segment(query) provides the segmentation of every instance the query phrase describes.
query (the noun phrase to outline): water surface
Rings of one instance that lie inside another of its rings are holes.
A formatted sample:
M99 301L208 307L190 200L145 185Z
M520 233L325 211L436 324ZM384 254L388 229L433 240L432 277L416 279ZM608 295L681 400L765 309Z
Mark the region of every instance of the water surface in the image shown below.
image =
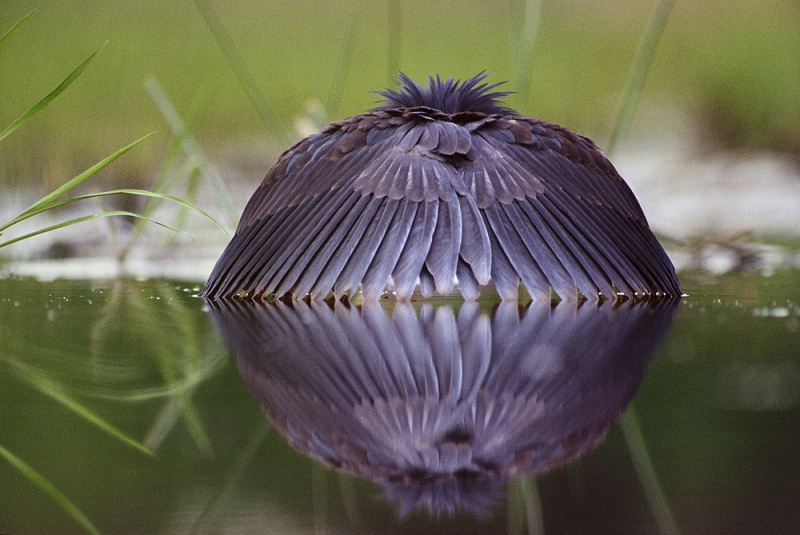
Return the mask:
M198 284L164 280L68 281L0 280L0 440L0 533L86 533L65 499L102 533L247 532L294 533L397 533L798 532L800 526L800 272L778 271L768 277L752 274L709 280L682 280L688 296L678 304L500 306L488 299L474 307L446 299L403 307L289 306L208 308L197 296ZM12 457L47 480L46 484L12 461Z

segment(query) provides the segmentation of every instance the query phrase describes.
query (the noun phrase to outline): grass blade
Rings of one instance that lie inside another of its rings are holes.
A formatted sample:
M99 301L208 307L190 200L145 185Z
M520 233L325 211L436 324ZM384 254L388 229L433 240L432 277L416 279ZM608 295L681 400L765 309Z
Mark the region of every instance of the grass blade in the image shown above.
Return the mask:
M184 200L192 204L197 197L200 185L200 181L202 177L202 169L196 166L192 165L188 173L188 177L186 180L186 197ZM182 208L178 212L172 222L172 226L179 229L183 229L189 212L186 208ZM173 245L176 233L168 237L167 246ZM227 231L218 223L215 224L227 235Z
M530 534L544 534L543 510L535 476L529 475L518 480L519 489L522 500L525 520L526 532Z
M239 211L231 197L221 177L221 173L211 164L198 143L191 134L188 126L170 100L162 87L155 78L149 78L146 84L146 89L173 133L176 137L175 143L180 145L187 157L195 162L213 189L228 220L234 222L239 219Z
M63 509L70 516L90 533L99 535L99 531L74 503L53 484L46 478L32 467L4 447L0 445L0 455L13 466L27 479L37 486Z
M326 121L335 116L338 111L341 101L344 84L349 68L354 49L356 32L357 19L355 15L351 20L342 46L342 50L340 54L327 104L325 107L326 115Z
M243 449L236 456L233 463L224 480L224 484L220 486L217 495L210 500L204 510L201 511L190 531L192 533L204 533L220 531L220 526L217 522L237 499L237 492L242 485L242 481L252 467L253 460L270 432L270 428L262 417L256 425L256 429Z
M402 2L399 0L389 0L388 5L388 40L387 57L388 75L387 87L391 87L396 83L398 74L401 68L402 32Z
M39 213L44 209L54 203L57 199L78 186L100 170L142 142L154 133L150 133L137 140L102 160L30 206L29 208L12 220L0 227L0 232L29 217L29 212L35 212Z
M55 208L81 201L116 195L130 195L139 196L172 202L193 211L206 218L220 228L224 233L225 229L214 218L204 211L193 204L183 199L171 195L154 192L146 190L123 188L77 196L57 201L42 207L39 207L34 210L27 210L24 215L19 217L17 222L24 220ZM146 221L151 221L147 215L141 214L136 214L140 220Z
M23 23L30 17L31 17L36 10L32 10L5 32L0 38L0 44Z
M72 219L31 232L4 242L0 242L0 248L43 234L81 223L98 219L119 216L126 216L141 219L145 219L150 222L172 231L176 232L180 231L156 220L128 211L108 211Z
M0 134L0 142L2 140L31 119L36 115L64 91L77 79L96 56L105 47L105 43L93 53L75 69L53 90L13 122L4 130Z
M635 469L658 528L658 532L664 535L676 535L680 533L677 521L656 472L639 425L637 415L633 406L630 406L620 419L620 426L629 450Z
M7 363L15 368L18 376L37 390L50 398L96 427L133 448L149 456L154 456L153 452L134 439L125 434L83 405L69 396L59 384L52 380L45 377L37 370L31 366L12 359L6 359Z
M638 49L632 66L628 76L620 110L606 149L607 154L613 153L622 135L628 128L631 122L640 96L659 41L673 4L675 0L660 0L656 7L648 27Z
M236 74L249 99L256 109L267 130L277 134L281 140L286 140L287 136L282 124L278 120L273 108L264 94L258 87L253 76L214 9L206 2L202 0L193 0L196 6L230 65Z
M517 102L516 106L520 111L524 112L528 109L531 80L533 51L536 37L541 17L541 0L526 0L523 23L518 43L515 71L515 85L517 90L514 96Z

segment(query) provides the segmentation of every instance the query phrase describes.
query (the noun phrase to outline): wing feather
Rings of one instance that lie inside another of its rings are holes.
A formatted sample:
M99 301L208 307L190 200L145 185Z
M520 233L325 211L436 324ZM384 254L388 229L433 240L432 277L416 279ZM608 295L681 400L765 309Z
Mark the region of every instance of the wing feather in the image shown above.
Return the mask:
M539 199L531 200L531 211L540 216L542 220L553 233L555 238L551 243L562 251L562 258L570 258L575 260L575 272L579 269L584 270L592 284L596 286L605 296L610 297L615 295L616 291L611 281L612 278L606 265L602 263L603 257L595 250L595 246L591 240L584 240L583 236L570 227L569 220L564 221L564 215L558 210L542 195Z
M628 279L635 291L646 293L658 287L658 281L661 277L658 273L658 258L649 251L649 242L648 237L652 235L647 229L626 218L621 218L600 206L590 211L591 224L595 225L599 234L605 237L604 242L610 251L616 251L620 253L616 261L619 269Z
M464 181L492 230L492 252L502 249L509 264L532 293L542 293L544 279L563 299L579 291L589 297L596 297L598 291L613 299L617 289L625 294L662 292L679 293L678 286L671 263L649 228L639 205L630 189L590 141L555 126L528 119L507 120L504 127L489 123L475 134L470 161L461 169ZM506 265L496 271L503 273ZM492 276L495 272L493 257Z
M411 239L410 235L414 232L415 217L419 209L419 204L405 199L401 199L396 213L383 238L378 249L363 278L362 291L365 298L372 299L379 297L384 290L389 279L395 269L403 249Z
M432 296L437 289L434 277L428 269L426 265L427 264L423 264L419 277L420 281L420 289L422 296L426 298Z
M286 242L285 238L292 235L298 226L303 224L309 212L322 208L327 199L320 197L311 200L302 206L293 209L288 208L275 215L256 220L244 228L240 227L217 262L206 286L205 294L214 297L228 296L243 291L249 294L255 293L270 261Z
M341 246L346 242L363 213L371 197L352 191L350 195L344 202L337 213L343 213L341 220L331 219L310 245L295 262L293 267L284 277L275 293L282 294L291 292L295 295L305 295L310 293L312 287L316 285L321 275L334 280L338 273L327 273L335 270L335 266L329 265L329 261ZM324 298L327 293L318 292L313 295ZM332 287L332 282L327 290Z
M259 271L261 281L255 291L259 294L266 294L275 292L284 279L291 271L298 259L314 245L317 237L329 233L344 216L344 211L339 208L345 203L348 198L352 198L351 192L344 189L332 191L319 197L324 198L324 202L314 203L318 209L308 211L307 207L312 203L303 203L297 208L305 214L302 222L277 250L274 255L268 257L269 265L262 270L245 267L246 270ZM291 289L291 280L283 292L277 292L277 295L283 295Z
M410 232L391 274L396 294L398 299L405 300L411 297L430 248L438 217L438 206L440 201L436 200L428 202L416 203L417 209L413 222L410 225Z
M520 252L520 256L537 265L550 285L562 299L574 299L577 294L578 286L576 278L572 276L564 265L555 254L539 230L528 218L522 205L529 204L526 199L501 206L511 226L515 230L526 250Z
M593 260L583 254L583 250L567 240L559 225L555 224L547 215L540 203L533 199L528 199L524 202L520 202L520 205L532 227L538 232L548 247L567 271L583 295L592 298L596 298L598 292L603 291L605 295L613 295L613 287L609 284L603 284L605 277L597 277L600 272ZM592 279L599 279L599 283Z
M606 256L609 254L616 257L616 252L608 250L604 245L599 234L591 228L587 228L582 220L575 221L576 215L564 210L565 198L558 197L552 198L547 194L542 194L538 199L555 226L561 229L562 235L571 246L577 257L588 263L589 259L599 268L599 272L594 272L592 280L599 285L605 283L606 290L612 298L617 292L608 286L612 286L627 295L632 295L633 291L628 284L627 279L618 272L614 261Z
M462 257L459 260L456 269L456 274L458 281L459 291L466 300L476 300L480 294L479 281L477 280L472 268L466 264Z
M522 164L527 168L528 172L545 178L544 182L552 188L557 188L573 198L583 198L595 205L603 205L611 207L622 215L646 223L645 219L637 200L628 186L615 172L612 174L597 167L589 167L579 162L575 162L556 152L543 149L537 151L518 145L509 146L508 157L514 161Z
M477 283L484 285L488 284L491 277L491 268L492 260L489 236L480 211L477 206L474 197L467 195L458 197L460 208L462 224L462 235L460 251L460 256L466 264L462 269L470 269Z
M346 261L345 266L333 286L334 295L338 298L347 294L355 293L358 289L390 225L400 204L400 201L384 197L377 200L380 204L375 216L356 246L352 254Z
M487 223L487 229L490 239L492 254L491 277L494 282L497 291L503 300L517 301L518 296L519 275L511 264L494 232L493 227Z
M552 288L565 300L581 293L586 296L663 292L680 294L673 266L649 228L634 194L592 142L555 125L514 115L467 114L446 119L422 108L404 110L380 110L337 123L295 144L280 157L246 205L237 231L211 273L204 295L216 298L243 291L255 296L265 294L323 297L331 291L338 297L361 289L367 299L377 298L391 280L399 299L409 299L419 281L423 295L452 292L456 279L462 294L469 299L477 298L480 286L493 282L503 299L516 299L520 279L533 296L548 297Z
M639 236L626 234L625 222L614 215L615 223L612 228L608 228L603 221L603 213L607 212L607 208L588 205L584 202L566 197L554 199L554 203L558 203L560 210L565 214L572 214L576 232L581 233L587 241L591 240L595 246L597 253L607 260L612 270L615 274L611 281L624 293L629 296L634 292L648 292L651 286L647 281L643 266L638 263L628 247L628 242L633 242L632 247L641 247Z
M538 298L549 298L551 285L535 259L528 252L517 231L507 216L504 209L506 205L497 202L483 211L497 241L497 246L503 251L513 270L517 274L533 297Z
M454 197L449 200L438 202L438 213L436 227L432 236L432 241L423 267L426 267L435 282L435 289L441 294L448 294L452 292L456 274L456 268L460 252L462 237L462 219L459 201Z
M646 281L646 287L645 291L652 292L662 291L671 295L681 295L674 272L674 267L663 249L651 231L631 220L625 219L621 222L604 211L601 215L607 231L610 235L618 237L618 244L628 254L627 258L636 264Z
M365 206L357 211L358 219L354 222L350 231L333 254L325 269L319 276L309 291L312 296L325 296L334 288L335 283L342 275L349 258L354 256L362 240L371 226L379 224L378 213L386 199L378 199L373 196L361 196Z
M282 295L290 293L297 295L306 295L315 281L326 265L329 258L344 239L357 215L359 200L365 197L356 192L349 192L340 189L340 193L350 193L339 201L336 209L327 220L323 219L316 224L309 237L312 240L305 245L302 241L291 253L287 259L282 270L275 274L274 280L275 294Z

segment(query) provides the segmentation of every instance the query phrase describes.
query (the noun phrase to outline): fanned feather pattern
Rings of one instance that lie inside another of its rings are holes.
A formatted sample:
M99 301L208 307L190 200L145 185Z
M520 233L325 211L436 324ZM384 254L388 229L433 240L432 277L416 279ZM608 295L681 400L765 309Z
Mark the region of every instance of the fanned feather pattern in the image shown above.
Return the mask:
M332 293L338 298L361 290L366 300L376 300L388 286L401 299L409 299L418 285L423 295L451 293L456 286L467 299L477 298L482 287L493 283L504 300L516 300L520 281L535 299L548 299L552 288L562 299L632 296L638 294L681 295L673 265L649 228L644 215L630 188L591 141L557 125L521 116L496 102L508 93L492 91L500 84L485 84L486 73L462 82L434 77L426 88L400 74L400 88L379 93L387 102L371 112L335 123L290 147L279 159L248 202L236 233L214 268L203 295L213 299L236 295L323 298Z

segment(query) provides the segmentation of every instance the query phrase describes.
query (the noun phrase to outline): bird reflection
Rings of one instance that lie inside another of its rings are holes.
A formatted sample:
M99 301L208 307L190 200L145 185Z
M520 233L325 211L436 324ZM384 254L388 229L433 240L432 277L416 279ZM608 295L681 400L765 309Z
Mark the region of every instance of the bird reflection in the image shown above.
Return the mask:
M501 497L505 481L520 474L545 471L574 460L598 445L635 393L645 374L651 355L672 324L677 300L543 303L535 300L525 307L505 301L486 313L474 302L465 302L455 309L449 305L366 302L361 307L341 302L252 303L239 300L208 301L214 320L236 354L243 379L271 422L296 449L337 469L379 482L404 514L422 507L438 514L463 509L480 514Z

